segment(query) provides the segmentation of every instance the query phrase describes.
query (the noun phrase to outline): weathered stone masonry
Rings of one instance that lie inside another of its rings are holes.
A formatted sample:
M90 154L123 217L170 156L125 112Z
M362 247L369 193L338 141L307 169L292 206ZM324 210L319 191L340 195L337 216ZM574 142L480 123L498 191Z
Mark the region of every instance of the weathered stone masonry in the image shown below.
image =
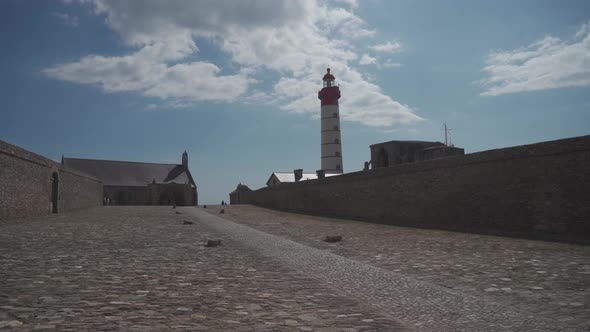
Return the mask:
M0 220L12 218L46 215L54 211L61 212L101 205L103 195L101 182L97 179L82 173L65 167L51 160L0 140ZM54 193L56 198L57 205L54 204Z
M487 151L465 155L346 174L340 176L264 188L246 194L245 202L261 206L309 214L339 217L389 224L479 232L526 234L539 234L550 237L568 236L582 238L590 236L590 135L573 138Z
M186 150L182 155L182 164L168 164L107 160L70 158L62 157L62 165L96 177L102 182L105 199L111 205L178 205L185 206L196 205L198 201L197 187L188 167L188 154Z

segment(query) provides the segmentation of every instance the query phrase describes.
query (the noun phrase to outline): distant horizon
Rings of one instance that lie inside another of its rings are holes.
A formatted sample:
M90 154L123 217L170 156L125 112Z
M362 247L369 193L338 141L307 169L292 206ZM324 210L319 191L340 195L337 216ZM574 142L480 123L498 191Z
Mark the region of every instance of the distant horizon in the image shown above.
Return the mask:
M449 125L452 143L469 153L587 135L590 131L590 1L574 0L563 3L548 0L498 1L493 2L458 0L444 3L420 1L350 0L269 0L197 2L119 1L78 1L44 2L7 0L0 3L0 71L0 100L0 139L60 163L62 155L82 159L178 164L185 149L189 156L189 167L199 189L200 202L218 204L241 182L253 189L263 187L270 174L301 168L311 173L320 168L320 102L318 95L327 66L340 86L341 141L344 173L359 172L370 158L370 145L393 140L444 141L443 122Z

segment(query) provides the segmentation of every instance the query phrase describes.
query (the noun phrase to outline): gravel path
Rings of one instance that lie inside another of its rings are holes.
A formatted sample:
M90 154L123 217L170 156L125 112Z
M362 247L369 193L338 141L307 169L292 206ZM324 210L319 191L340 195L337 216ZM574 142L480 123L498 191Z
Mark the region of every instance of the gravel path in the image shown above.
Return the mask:
M486 301L377 267L337 255L247 227L210 214L201 209L185 209L185 212L195 216L199 222L214 231L221 233L246 247L254 249L264 256L274 258L289 267L305 273L355 297L362 299L373 306L399 319L407 325L416 327L424 331L578 331L561 322L545 318L539 315L514 311L500 303L494 303Z

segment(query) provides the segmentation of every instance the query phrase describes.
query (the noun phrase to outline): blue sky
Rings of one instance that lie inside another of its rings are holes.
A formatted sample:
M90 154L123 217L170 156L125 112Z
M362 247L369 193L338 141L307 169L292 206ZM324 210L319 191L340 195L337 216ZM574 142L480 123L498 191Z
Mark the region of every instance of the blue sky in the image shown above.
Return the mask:
M58 161L62 154L70 157L179 163L183 150L189 151L190 168L198 184L201 203L219 203L240 181L254 188L262 187L272 171L317 170L320 164L320 106L317 95L326 66L330 66L341 87L343 161L345 173L360 170L369 157L369 144L397 139L443 140L442 123L446 121L452 130L452 142L469 152L590 134L590 3L586 1L488 1L348 0L318 1L296 0L226 1L8 1L0 1L0 138Z

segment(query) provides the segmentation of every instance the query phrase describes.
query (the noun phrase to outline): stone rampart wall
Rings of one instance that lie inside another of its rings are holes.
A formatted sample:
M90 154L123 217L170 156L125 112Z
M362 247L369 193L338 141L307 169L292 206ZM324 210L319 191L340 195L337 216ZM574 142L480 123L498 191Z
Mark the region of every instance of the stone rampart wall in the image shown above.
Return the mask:
M14 218L36 216L50 214L52 210L52 192L53 174L57 173L58 183L58 200L57 211L62 212L94 206L102 205L102 183L97 179L79 172L64 167L58 163L8 143L0 141L0 220Z
M103 184L97 179L64 167L59 164L59 212L63 212L73 210L87 208L104 204L103 203Z
M587 238L590 234L590 136L573 138L481 152L471 154L346 174L340 176L281 185L277 187L259 189L248 194L245 200L249 203L265 207L308 214L338 217L390 224L474 232L531 235L553 238L568 237Z

